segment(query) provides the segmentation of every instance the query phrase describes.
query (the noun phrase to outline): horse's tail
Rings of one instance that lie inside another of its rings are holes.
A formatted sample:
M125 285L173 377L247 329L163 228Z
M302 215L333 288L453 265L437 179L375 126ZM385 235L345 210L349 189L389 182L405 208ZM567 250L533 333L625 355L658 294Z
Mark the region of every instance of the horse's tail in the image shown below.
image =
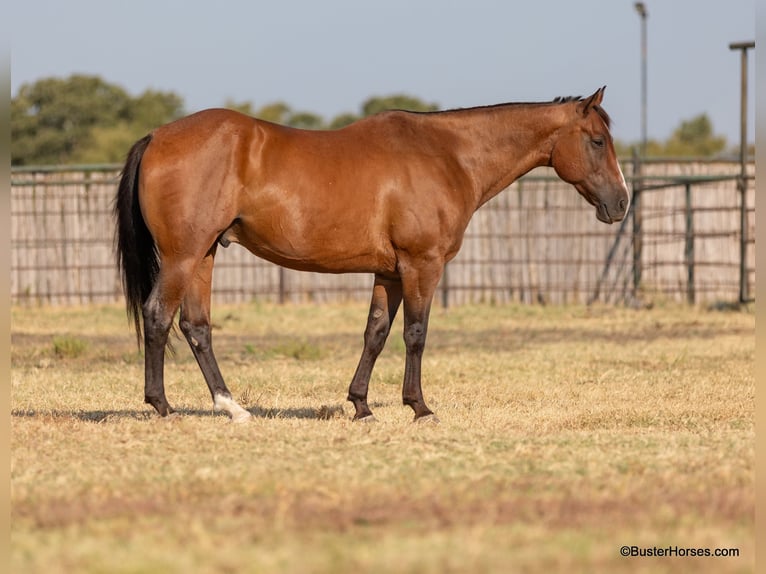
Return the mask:
M128 317L133 319L136 328L137 342L140 348L142 338L141 333L142 306L149 296L155 283L159 270L159 260L154 240L142 216L138 199L138 190L139 170L143 154L153 137L149 134L135 143L129 153L123 169L114 204L114 213L116 220L116 247L117 265L121 275L122 285L126 300Z

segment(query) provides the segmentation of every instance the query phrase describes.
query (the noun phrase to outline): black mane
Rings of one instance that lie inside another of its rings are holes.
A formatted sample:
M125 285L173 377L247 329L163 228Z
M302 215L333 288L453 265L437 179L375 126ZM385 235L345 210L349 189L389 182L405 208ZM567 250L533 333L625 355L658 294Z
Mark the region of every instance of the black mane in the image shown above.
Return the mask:
M557 104L573 102L579 102L585 99L583 96L569 96L565 97L557 97L550 103ZM605 123L608 129L611 125L611 118L606 112L599 104L593 107Z
M556 105L574 102L580 102L586 99L582 96L567 96L565 97L559 96L548 102L510 102L463 108L456 108L443 110L427 111L399 110L422 115L440 114L457 113L472 110L485 110L489 111L505 107L514 106L545 105ZM609 129L611 123L611 118L601 106L597 105L594 108Z
M559 96L561 97L557 97L551 102L554 103L559 103L578 102L583 100L583 96Z

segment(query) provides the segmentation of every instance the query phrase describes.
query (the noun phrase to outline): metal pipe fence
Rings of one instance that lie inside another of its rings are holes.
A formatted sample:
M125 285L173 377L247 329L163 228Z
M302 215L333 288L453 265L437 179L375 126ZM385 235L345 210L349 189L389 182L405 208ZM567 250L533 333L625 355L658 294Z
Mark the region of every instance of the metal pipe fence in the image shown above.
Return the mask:
M754 293L754 166L749 162L744 195L738 162L644 162L640 180L641 218L640 259L634 260L635 237L628 223L608 226L596 221L592 208L573 189L544 168L526 175L476 212L467 230L460 253L449 263L439 287L438 300L445 306L476 302L574 303L623 302L643 297L659 297L692 303L739 300L739 293ZM80 166L13 169L11 185L11 295L13 304L86 304L122 301L122 293L114 261L112 205L120 166ZM212 295L215 301L236 303L257 300L278 302L325 301L369 299L373 279L369 274L328 275L287 270L255 257L236 244L217 252ZM638 289L633 280L639 274ZM743 197L745 217L741 218Z

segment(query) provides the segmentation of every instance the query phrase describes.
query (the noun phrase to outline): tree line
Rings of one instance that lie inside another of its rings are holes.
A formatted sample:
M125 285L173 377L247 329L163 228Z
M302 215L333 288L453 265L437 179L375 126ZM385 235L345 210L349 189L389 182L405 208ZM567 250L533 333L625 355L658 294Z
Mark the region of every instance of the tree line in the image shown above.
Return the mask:
M121 163L133 143L154 128L185 115L183 98L172 92L148 90L134 97L120 86L91 75L73 75L67 78L46 78L21 86L11 101L11 161L13 166L113 163ZM359 119L386 109L401 109L413 111L437 111L439 105L405 94L395 94L386 96L372 96L362 103L358 112L343 113L328 120L313 112L293 109L285 102L272 102L256 108L252 102L225 101L224 106L256 117L281 124L307 129L338 129ZM727 152L726 138L714 134L712 123L706 113L682 122L667 141L648 141L647 156L673 156L714 157ZM615 141L618 155L627 156L637 144Z

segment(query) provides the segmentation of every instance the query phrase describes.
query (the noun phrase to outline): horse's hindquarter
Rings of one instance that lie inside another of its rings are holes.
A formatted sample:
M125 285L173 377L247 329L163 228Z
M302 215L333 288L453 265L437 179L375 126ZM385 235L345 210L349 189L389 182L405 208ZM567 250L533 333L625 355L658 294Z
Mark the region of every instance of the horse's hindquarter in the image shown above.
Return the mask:
M221 232L229 226L237 213L237 189L241 188L242 157L252 133L252 120L241 114L225 110L206 110L161 127L154 131L141 162L139 185L139 201L144 220L152 235L162 258L191 259L198 258L210 249Z

